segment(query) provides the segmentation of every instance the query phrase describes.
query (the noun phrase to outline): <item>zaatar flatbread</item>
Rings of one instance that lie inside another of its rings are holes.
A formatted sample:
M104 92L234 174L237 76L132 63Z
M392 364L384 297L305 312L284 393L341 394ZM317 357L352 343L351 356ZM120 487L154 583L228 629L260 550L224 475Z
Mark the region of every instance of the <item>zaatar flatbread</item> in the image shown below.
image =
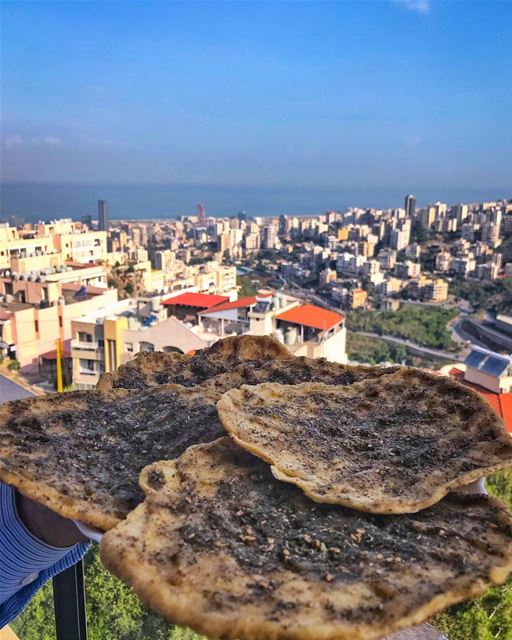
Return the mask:
M404 368L392 374L342 387L311 383L292 386L269 384L242 387L225 393L218 404L219 416L226 429L241 446L270 463L277 478L298 485L312 500L343 505L375 513L404 513L417 511L438 501L452 488L460 487L497 470L512 466L512 438L507 432L503 422L480 396L471 390L445 377L432 375L420 370Z
M245 384L250 385L255 385L267 382L283 384L299 384L305 382L321 382L334 385L349 385L367 378L376 378L397 371L400 367L386 367L361 365L355 366L341 364L328 361L324 358L316 359L301 356L292 358L265 362L261 363L257 361L245 363L237 366L230 370L213 377L201 383L201 387L210 389L222 394L231 389L238 388Z
M293 358L292 354L278 341L268 336L258 336L246 335L226 338L217 341L210 347L197 351L192 357L181 354L156 352L152 353L141 352L131 361L119 367L114 374L107 373L102 375L97 385L98 389L107 391L114 388L140 389L170 383L175 383L190 387L201 383L242 363L261 363Z
M370 640L420 622L449 605L482 594L489 585L503 583L512 568L512 517L498 502L483 496L450 496L421 513L396 516L371 515L342 507L314 503L295 487L274 479L267 465L224 438L213 443L192 447L177 460L156 463L143 470L140 481L147 498L122 523L104 536L100 548L102 562L112 572L132 587L143 601L169 620L188 626L212 638L247 640Z
M218 395L204 390L199 392L176 385L164 385L154 389L136 393L119 388L105 395L95 390L50 395L15 401L0 405L0 479L16 487L29 497L42 503L64 516L81 520L91 526L106 530L120 522L143 498L138 482L139 471L146 465L157 460L175 458L193 444L212 441L225 433L218 419L215 405Z

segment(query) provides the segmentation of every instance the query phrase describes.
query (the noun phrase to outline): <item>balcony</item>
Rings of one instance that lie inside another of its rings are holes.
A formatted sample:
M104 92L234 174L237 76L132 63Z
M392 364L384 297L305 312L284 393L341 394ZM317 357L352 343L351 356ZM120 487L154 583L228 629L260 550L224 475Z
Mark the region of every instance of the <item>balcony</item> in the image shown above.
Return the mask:
M103 346L100 347L98 341L81 341L77 338L71 339L71 346L73 349L98 351L103 351Z
M79 375L92 376L99 376L101 372L96 370L83 367L79 367L78 371Z

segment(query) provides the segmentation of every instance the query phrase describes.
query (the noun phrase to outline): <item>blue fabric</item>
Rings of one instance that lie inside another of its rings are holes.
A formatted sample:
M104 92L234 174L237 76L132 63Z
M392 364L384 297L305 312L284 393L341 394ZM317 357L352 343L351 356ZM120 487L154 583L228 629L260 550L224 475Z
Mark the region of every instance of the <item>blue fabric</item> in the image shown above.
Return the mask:
M34 537L26 528L17 513L15 499L15 490L0 481L0 629L21 613L21 612L40 588L52 577L68 568L80 560L89 548L89 543L82 543L66 548L58 548L48 545ZM34 574L38 574L34 580L26 584Z

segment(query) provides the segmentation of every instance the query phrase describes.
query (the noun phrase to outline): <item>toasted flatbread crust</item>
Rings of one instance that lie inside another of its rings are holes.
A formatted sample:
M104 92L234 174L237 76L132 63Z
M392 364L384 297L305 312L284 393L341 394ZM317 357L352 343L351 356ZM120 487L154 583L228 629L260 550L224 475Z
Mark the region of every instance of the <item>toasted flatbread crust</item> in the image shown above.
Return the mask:
M417 511L437 502L452 488L460 487L497 470L512 466L512 437L507 433L504 423L477 393L449 379L419 370L404 368L392 374L342 387L310 382L295 386L268 384L240 387L224 394L218 404L219 416L226 429L241 446L273 465L274 475L281 480L296 484L314 501L339 504L375 513L404 513Z
M15 401L0 405L0 479L16 487L29 497L49 507L64 517L77 519L105 531L119 522L144 498L138 484L139 471L146 465L157 460L177 457L192 444L212 441L225 433L218 419L215 405L218 395L204 390L197 391L177 385L163 385L158 388L137 393L118 388L107 394L96 391L85 391L51 395Z
M354 366L330 362L323 358L317 359L301 356L292 358L265 362L261 363L257 361L241 364L230 370L213 377L201 383L201 387L210 389L220 393L246 385L255 385L267 382L283 384L299 384L305 382L321 382L334 385L347 385L369 378L376 378L396 372L400 367L395 366L389 367L358 365Z
M339 506L318 505L293 486L273 479L267 464L243 451L225 437L213 443L192 447L177 460L156 463L143 470L140 481L147 498L119 526L105 534L100 546L101 559L108 569L132 587L144 602L166 618L214 638L246 640L369 640L418 623L450 605L482 594L490 584L503 584L512 568L512 517L500 503L485 496L450 496L420 514L389 516L366 514Z
M192 357L181 354L156 352L152 353L141 352L131 361L119 367L115 373L106 373L101 376L96 388L107 391L113 388L141 389L161 384L176 383L187 387L197 385L242 363L261 363L293 358L292 354L278 341L268 336L259 336L245 335L229 337L219 340L210 347L198 351Z

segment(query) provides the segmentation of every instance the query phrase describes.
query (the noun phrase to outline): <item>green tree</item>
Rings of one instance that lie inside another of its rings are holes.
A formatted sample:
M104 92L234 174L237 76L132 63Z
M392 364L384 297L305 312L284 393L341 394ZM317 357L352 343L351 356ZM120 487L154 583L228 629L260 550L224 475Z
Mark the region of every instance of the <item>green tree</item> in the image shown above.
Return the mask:
M132 295L134 291L134 287L132 283L130 282L128 282L125 286L124 288L126 292L130 295Z
M97 547L92 547L85 559L85 576L88 629L89 640L169 640L172 628L168 623L145 607L133 591L105 570L100 562ZM12 624L13 628L23 640L55 640L55 625L53 611L52 586L50 582L39 592L29 606Z
M245 275L238 278L237 282L240 287L239 293L239 297L244 298L242 297L247 297L254 296L257 291L257 287L253 283L251 278L249 275Z
M456 311L437 308L427 308L416 305L405 305L397 311L368 311L360 309L350 312L347 318L347 328L353 331L365 331L382 335L389 335L409 339L425 346L442 349L453 348L454 344L447 326L448 322L458 315Z
M33 599L27 609L10 624L13 629L22 640L55 640L55 627L53 603L53 590L50 582L45 587L38 592Z

